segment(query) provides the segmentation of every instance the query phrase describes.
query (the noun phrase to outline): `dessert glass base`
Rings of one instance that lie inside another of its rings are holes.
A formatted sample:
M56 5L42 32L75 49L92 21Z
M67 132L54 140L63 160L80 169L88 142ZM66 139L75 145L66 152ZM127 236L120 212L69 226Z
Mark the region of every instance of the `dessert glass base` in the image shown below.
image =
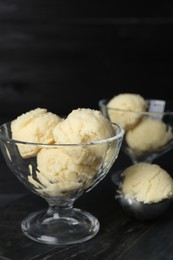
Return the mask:
M28 216L22 221L21 226L23 233L28 237L38 242L47 244L56 245L60 245L58 246L65 245L74 244L86 241L90 239L96 235L99 230L100 225L98 220L91 214L85 211L80 210L75 208L70 210L66 209L60 211L56 211L56 207L49 207L48 211L44 210L32 213Z

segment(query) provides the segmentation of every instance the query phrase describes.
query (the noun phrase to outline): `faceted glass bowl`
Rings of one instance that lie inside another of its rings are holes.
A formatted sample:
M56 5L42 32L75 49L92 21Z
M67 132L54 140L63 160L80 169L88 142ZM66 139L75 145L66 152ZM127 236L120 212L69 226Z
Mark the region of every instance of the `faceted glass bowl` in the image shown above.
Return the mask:
M6 162L8 166L20 181L32 192L45 199L48 204L48 209L37 212L33 212L22 221L21 226L23 233L28 237L38 242L55 245L63 245L79 243L87 240L96 235L100 227L98 219L90 213L73 207L75 200L85 192L89 191L103 179L109 171L118 156L122 142L124 131L119 125L113 124L114 132L114 136L107 139L94 142L75 144L42 144L18 141L12 139L11 128L11 122L0 125L0 147ZM80 153L81 161L76 160Z

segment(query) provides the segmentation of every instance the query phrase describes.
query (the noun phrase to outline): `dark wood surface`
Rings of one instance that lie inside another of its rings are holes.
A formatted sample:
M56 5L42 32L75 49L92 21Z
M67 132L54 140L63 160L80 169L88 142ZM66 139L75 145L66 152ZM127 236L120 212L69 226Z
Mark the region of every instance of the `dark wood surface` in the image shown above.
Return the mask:
M148 222L138 221L127 216L114 198L115 192L115 187L111 180L111 174L120 168L125 166L129 163L126 157L121 153L115 164L104 180L97 185L94 189L80 197L76 202L74 206L85 210L91 213L97 217L100 223L100 229L97 235L88 241L83 243L70 246L59 247L47 245L35 242L28 238L22 233L20 225L23 218L34 211L45 208L46 209L48 205L44 200L36 195L29 192L25 193L25 189L21 189L20 184L17 184L21 195L24 194L23 197L14 200L12 193L9 193L9 200L13 198L12 202L1 205L0 212L0 253L1 257L5 257L12 260L48 260L46 259L55 260L79 259L86 260L90 259L111 260L169 260L173 259L173 241L172 237L173 223L173 205L160 217L154 221ZM160 164L171 171L171 153L170 151L169 156L164 156L159 161ZM9 177L8 186L13 190ZM4 173L8 171L4 164ZM0 201L3 201L3 197L0 196ZM11 178L13 186L15 181ZM17 178L15 183L18 183Z

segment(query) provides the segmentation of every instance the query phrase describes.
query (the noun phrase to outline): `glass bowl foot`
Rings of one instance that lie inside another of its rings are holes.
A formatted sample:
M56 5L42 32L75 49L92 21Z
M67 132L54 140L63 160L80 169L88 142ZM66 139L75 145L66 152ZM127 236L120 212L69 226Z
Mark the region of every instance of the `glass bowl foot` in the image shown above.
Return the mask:
M26 236L35 241L42 243L54 245L59 245L59 246L71 244L80 243L88 240L95 236L98 232L100 227L99 221L91 214L85 211L78 209L73 209L69 215L61 216L57 213L55 213L51 216L49 216L46 210L39 211L33 213L28 216L22 221L21 226L23 232Z

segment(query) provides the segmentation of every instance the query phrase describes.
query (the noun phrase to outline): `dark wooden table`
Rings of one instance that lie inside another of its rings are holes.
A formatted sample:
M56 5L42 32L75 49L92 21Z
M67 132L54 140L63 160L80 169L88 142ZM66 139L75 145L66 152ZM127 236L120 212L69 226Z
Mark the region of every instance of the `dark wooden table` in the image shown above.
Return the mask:
M158 219L151 222L141 222L131 218L126 215L114 198L115 192L115 188L110 177L113 172L126 163L121 155L104 180L97 185L94 189L80 197L76 202L74 206L88 211L96 216L100 223L100 229L97 235L88 241L80 244L59 247L38 243L31 240L22 233L20 225L23 218L34 211L48 207L46 201L36 195L29 192L22 192L18 198L9 193L9 200L4 201L4 197L0 193L0 199L1 203L0 210L0 259L23 260L39 259L44 260L65 260L69 259L86 260L92 259L107 260L164 260L173 259L173 205ZM165 160L164 155L161 162L169 163L169 159ZM3 171L8 171L8 168L4 166Z

